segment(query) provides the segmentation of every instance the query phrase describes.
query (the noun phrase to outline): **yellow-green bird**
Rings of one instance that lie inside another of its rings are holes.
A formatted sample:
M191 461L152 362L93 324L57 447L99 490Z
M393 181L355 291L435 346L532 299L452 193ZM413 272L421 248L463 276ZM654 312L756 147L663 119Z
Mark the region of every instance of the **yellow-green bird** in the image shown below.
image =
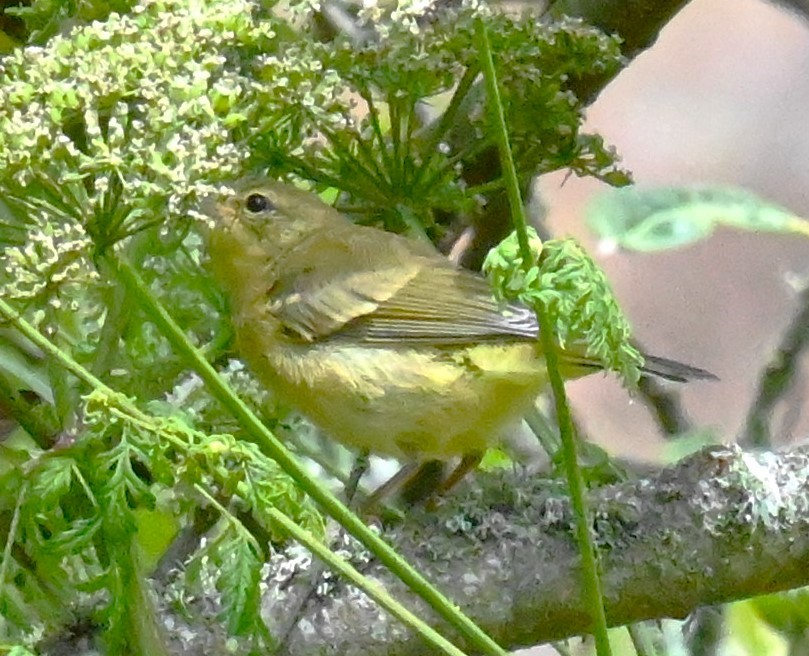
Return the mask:
M504 308L493 298L489 282L475 273L458 268L429 245L371 227L356 225L311 193L272 180L237 184L235 194L222 199L210 212L215 223L209 238L210 267L230 298L238 351L261 382L334 438L352 447L413 462L462 456L472 465L489 446L496 445L504 429L524 415L546 384L547 376L534 312L515 303ZM711 377L707 372L671 361L647 356L644 372L675 380ZM600 365L574 349L559 351L565 377L573 378L597 371Z

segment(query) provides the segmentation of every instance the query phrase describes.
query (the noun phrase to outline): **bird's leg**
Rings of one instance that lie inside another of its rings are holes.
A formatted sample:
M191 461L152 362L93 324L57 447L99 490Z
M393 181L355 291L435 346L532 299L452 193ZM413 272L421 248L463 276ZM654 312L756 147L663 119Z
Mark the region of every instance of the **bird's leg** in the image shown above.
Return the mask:
M411 506L424 502L428 510L432 510L436 508L440 499L456 486L466 475L478 466L482 458L483 453L471 453L463 456L461 460L448 476L444 478L445 462L438 460L432 460L424 462L414 462L406 464L390 479L374 492L365 508L373 508L373 505L385 497L398 491L402 501Z
M440 460L431 460L422 463L410 479L402 486L399 498L409 506L414 506L430 499L440 487L445 476L446 468L446 463Z
M369 465L369 453L367 449L360 452L357 456L355 460L351 471L349 477L344 486L344 496L346 504L351 507L361 479L363 475L367 472Z
M476 451L475 453L465 454L459 463L437 488L429 500L427 506L430 511L436 508L441 498L444 496L462 480L468 473L475 470L482 460L483 454Z
M367 512L372 510L379 504L381 500L402 489L417 476L421 468L422 463L416 461L412 461L403 465L400 470L374 491L364 505L363 510Z

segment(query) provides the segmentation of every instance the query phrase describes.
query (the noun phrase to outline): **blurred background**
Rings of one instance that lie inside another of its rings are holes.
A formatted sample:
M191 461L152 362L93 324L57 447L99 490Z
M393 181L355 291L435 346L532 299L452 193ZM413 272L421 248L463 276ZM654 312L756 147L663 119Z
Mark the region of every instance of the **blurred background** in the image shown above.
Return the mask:
M639 186L695 184L740 186L805 218L809 213L809 23L784 9L758 0L694 0L663 30L656 45L631 64L602 94L589 110L587 127L615 146ZM678 388L686 411L695 424L711 427L720 442L733 441L740 429L759 378L799 305L795 281L809 281L809 238L720 229L712 238L683 249L647 254L605 251L584 222L585 207L605 187L596 181L558 175L543 179L539 186L554 234L577 236L602 264L646 351L709 369L722 380L715 382L695 382ZM612 377L592 376L568 385L577 418L591 438L612 453L645 462L666 458L665 442L642 401L630 397ZM804 439L809 431L809 412L802 411L809 387L803 376L778 412L773 431L784 442Z

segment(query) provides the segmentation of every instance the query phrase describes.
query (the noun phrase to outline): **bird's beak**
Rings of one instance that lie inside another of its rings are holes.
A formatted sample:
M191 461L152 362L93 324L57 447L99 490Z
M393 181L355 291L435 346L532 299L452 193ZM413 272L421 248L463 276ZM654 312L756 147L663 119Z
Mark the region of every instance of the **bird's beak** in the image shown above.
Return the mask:
M200 212L212 218L216 217L219 214L218 209L220 198L217 194L208 194L200 201Z
M217 193L210 193L202 198L199 204L199 211L200 215L204 216L209 227L219 226L221 228L232 226L235 222L236 212L234 205L233 198L228 196Z

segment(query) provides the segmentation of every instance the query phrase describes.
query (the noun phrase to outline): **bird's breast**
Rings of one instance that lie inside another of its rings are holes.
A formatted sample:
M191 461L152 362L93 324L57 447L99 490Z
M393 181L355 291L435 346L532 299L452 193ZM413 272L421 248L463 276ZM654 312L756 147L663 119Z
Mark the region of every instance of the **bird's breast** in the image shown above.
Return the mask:
M267 334L242 335L240 347L253 371L285 401L300 411L333 437L353 447L366 448L376 453L408 458L445 458L483 450L495 442L504 426L523 415L544 384L545 370L534 343L514 342L447 348L423 346L373 346L335 341L310 344L296 343L281 339L266 339Z

